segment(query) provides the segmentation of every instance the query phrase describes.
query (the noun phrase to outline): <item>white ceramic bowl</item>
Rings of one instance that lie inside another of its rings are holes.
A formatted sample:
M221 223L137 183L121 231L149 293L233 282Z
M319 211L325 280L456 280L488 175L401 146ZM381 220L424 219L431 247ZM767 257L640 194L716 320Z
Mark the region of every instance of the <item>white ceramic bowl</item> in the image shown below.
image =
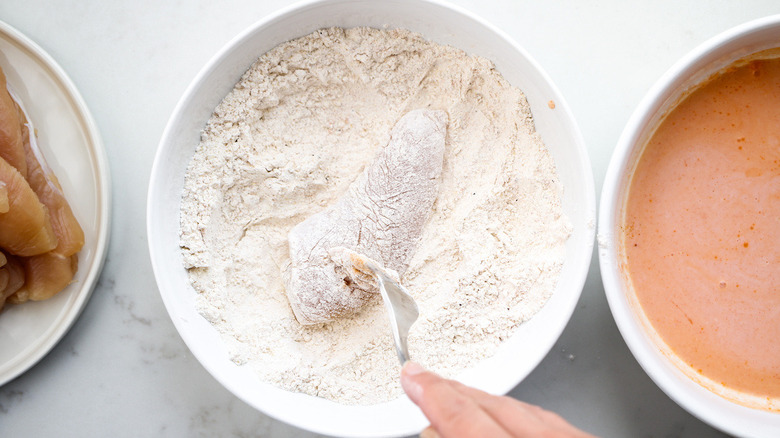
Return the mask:
M648 92L628 122L620 138L610 163L603 187L600 206L598 238L601 273L610 307L620 331L630 349L642 367L660 388L672 399L698 418L726 432L740 436L755 436L780 437L780 413L750 408L717 395L694 381L684 369L675 365L676 357L670 353L664 354L665 349L647 323L621 268L622 263L619 229L630 176L644 145L665 112L678 102L682 93L737 60L758 51L780 46L780 14L744 24L714 37L685 56L666 72Z
M562 207L573 223L573 233L567 244L567 257L557 289L544 308L501 347L496 355L459 376L460 380L494 393L506 393L531 372L552 347L567 323L581 293L590 261L595 230L595 195L590 165L579 130L563 98L548 78L526 52L501 32L464 10L434 1L408 0L371 1L367 0L331 0L301 3L262 20L235 38L208 63L190 86L174 111L162 138L151 175L148 203L148 237L153 268L163 300L178 331L195 356L212 375L239 398L269 415L308 430L339 436L396 436L419 432L427 423L416 407L405 397L386 403L370 406L346 406L316 397L288 392L259 381L250 369L239 367L229 360L225 347L214 328L196 312L194 302L195 293L189 284L179 247L179 208L186 167L194 154L201 131L216 106L233 87L243 73L260 55L279 44L322 28L332 26L351 27L360 26L404 28L420 33L430 40L451 45L494 61L499 71L513 84L524 90L532 108L537 127L553 157L565 189ZM550 100L555 102L555 109L547 107Z

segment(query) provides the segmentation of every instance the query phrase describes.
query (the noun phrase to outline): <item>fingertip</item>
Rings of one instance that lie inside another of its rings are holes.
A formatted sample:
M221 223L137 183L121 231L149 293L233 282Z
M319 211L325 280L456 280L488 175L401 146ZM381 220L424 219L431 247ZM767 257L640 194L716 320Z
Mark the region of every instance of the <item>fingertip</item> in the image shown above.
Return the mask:
M419 436L419 438L440 438L440 436L438 432L432 427L428 427L422 431Z
M422 386L416 381L414 377L425 372L424 368L418 364L410 361L407 361L404 365L401 372L401 385L406 394L414 403L419 405L422 395Z
M414 362L410 361L406 361L402 368L402 375L413 376L421 373L426 371L422 366Z

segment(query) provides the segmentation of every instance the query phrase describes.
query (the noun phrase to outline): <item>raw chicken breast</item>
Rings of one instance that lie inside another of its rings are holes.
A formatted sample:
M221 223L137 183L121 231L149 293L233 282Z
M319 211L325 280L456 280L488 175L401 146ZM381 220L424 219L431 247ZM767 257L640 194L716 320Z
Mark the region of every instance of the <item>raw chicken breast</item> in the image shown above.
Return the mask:
M56 254L67 257L77 253L83 246L85 237L82 229L75 217L70 206L65 198L58 180L46 163L42 154L37 146L34 133L30 131L30 126L24 115L22 115L24 143L23 143L28 172L27 180L40 201L48 209L53 230L57 239L57 247L53 250Z
M21 130L21 126L18 107L7 90L7 84L5 75L1 67L0 70L0 156L19 171L22 176L27 177L27 171Z
M20 263L17 258L11 255L0 252L0 256L3 262L0 267L0 276L5 279L0 279L0 283L5 282L0 289L0 310L2 310L5 301L21 288L24 283L24 271Z
M84 233L65 198L58 180L47 164L39 148L31 125L22 110L21 116L24 149L28 171L28 182L40 201L45 207L50 215L52 229L57 241L57 246L50 251L29 257L20 257L19 261L23 267L24 279L23 285L8 298L9 302L20 303L30 300L39 301L52 297L72 282L78 263L77 252L84 246Z
M57 245L57 239L54 233L47 208L39 201L38 197L22 175L4 159L0 157L0 182L4 183L7 192L8 206L8 211L0 214L0 246L12 254L24 256L37 255L54 249Z
M52 251L38 256L20 258L24 269L25 279L22 287L9 297L9 301L16 304L29 300L38 301L50 298L70 284L77 269L78 259L76 255L70 256L64 256Z

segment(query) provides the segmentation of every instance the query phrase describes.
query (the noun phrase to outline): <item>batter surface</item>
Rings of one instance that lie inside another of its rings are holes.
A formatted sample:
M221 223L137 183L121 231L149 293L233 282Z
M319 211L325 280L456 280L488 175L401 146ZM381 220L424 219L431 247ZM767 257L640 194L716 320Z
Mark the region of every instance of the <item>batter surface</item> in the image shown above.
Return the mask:
M652 324L672 350L696 372L725 387L763 397L780 399L780 218L780 59L754 61L731 68L694 91L663 120L642 155L632 181L625 211L625 252L629 271L639 302Z

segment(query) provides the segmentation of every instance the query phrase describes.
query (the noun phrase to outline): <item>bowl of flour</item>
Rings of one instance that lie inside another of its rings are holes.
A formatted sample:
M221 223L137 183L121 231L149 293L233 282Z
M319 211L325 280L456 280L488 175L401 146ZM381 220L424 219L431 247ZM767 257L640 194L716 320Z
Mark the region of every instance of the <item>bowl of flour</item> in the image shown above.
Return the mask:
M172 115L159 146L150 181L147 218L150 253L160 293L175 326L194 355L221 384L250 405L278 419L315 432L340 436L401 436L419 432L428 422L402 392L398 379L400 370L381 297L368 294L357 310L327 322L301 324L290 306L284 277L291 267L289 232L306 219L334 208L392 139L393 128L406 114L433 110L447 122L442 159L425 220L402 260L401 280L416 300L421 314L409 333L410 358L441 374L494 393L506 393L532 371L558 339L579 298L590 262L595 226L595 196L589 161L579 130L562 96L537 64L518 45L490 25L459 8L428 1L397 0L384 2L335 0L301 3L267 18L241 33L211 60L191 84Z

